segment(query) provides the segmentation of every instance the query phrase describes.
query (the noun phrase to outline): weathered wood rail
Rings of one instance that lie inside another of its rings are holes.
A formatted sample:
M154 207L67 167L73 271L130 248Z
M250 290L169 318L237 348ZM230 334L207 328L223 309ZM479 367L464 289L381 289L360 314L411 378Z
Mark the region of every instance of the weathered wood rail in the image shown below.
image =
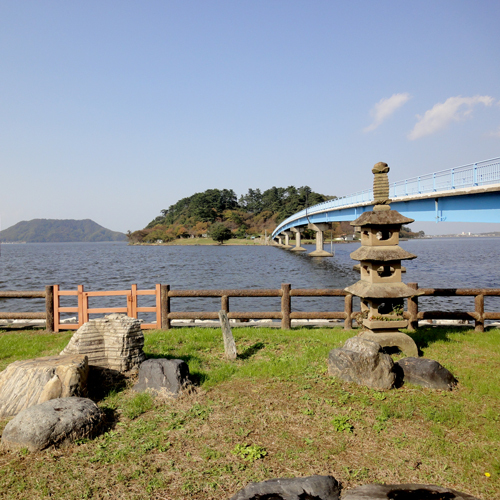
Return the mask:
M156 321L141 324L142 329L170 329L172 320L180 319L219 320L218 309L225 311L229 319L258 319L281 320L281 329L290 329L292 319L343 319L345 329L351 329L353 321L358 313L353 310L353 297L342 289L292 289L290 284L282 284L280 289L224 289L202 290L171 290L169 285L157 284L153 290L139 290L136 285L132 285L130 290L106 291L85 291L83 285L79 285L76 290L60 290L58 285L46 286L44 291L0 291L0 298L45 298L46 312L0 312L0 319L46 319L46 330L57 332L64 329L76 329L88 321L90 314L121 313L137 318L139 313L155 313ZM428 319L463 320L474 321L476 331L483 332L485 320L500 320L500 311L484 312L484 298L488 296L500 296L500 289L452 288L418 288L417 282L408 284L422 293L421 297L474 297L475 304L474 311L443 311L435 310L419 311L418 297L408 299L404 317L409 320L409 330L415 330L418 326L418 321ZM344 310L323 312L309 311L292 311L292 297L344 297ZM241 297L279 297L281 301L280 311L261 311L257 312L231 311L229 305L230 299ZM215 298L221 299L221 306L215 311L172 311L171 298ZM123 296L125 303L123 307L105 307L93 308L89 307L89 297ZM138 296L155 296L155 306L139 307ZM61 313L76 313L78 318L77 323L61 323ZM77 306L61 307L61 297L76 297Z
M50 285L46 285L44 291L0 291L0 298L21 298L25 299L30 298L45 298L45 312L4 312L0 311L0 319L44 319L46 322L46 329L49 331L54 331L54 298L53 293L54 287Z

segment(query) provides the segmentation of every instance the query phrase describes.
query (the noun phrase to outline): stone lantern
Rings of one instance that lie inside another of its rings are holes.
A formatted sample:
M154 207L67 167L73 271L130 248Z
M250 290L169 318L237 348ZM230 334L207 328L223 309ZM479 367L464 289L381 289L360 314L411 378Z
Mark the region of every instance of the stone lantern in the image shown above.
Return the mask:
M402 266L400 261L417 258L399 246L399 233L403 225L415 220L402 216L399 212L390 209L388 172L389 168L386 163L378 162L372 170L374 177L374 211L366 212L350 224L359 228L361 235L361 247L349 255L351 259L359 261L360 280L344 290L360 298L361 304L362 325L366 328L358 335L376 342L383 346L396 346L408 356L418 357L418 349L412 338L398 330L408 326L408 322L403 316L404 298L420 295L418 291L410 287L401 281Z

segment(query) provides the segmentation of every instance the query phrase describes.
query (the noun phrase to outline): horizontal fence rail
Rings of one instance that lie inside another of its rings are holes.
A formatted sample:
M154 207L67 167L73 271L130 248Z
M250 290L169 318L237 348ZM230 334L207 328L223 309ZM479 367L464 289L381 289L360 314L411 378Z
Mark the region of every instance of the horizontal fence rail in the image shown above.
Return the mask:
M153 290L139 290L136 285L132 285L130 290L108 291L85 291L83 285L79 285L76 290L61 290L58 285L46 286L44 291L0 291L0 298L12 299L45 298L46 312L0 312L0 319L45 319L47 331L56 331L78 328L88 321L90 314L121 313L138 319L138 313L155 313L156 320L149 323L141 323L141 329L170 329L172 320L219 320L218 311L172 311L171 298L220 298L221 302L220 309L226 312L229 319L240 320L258 319L281 320L281 329L290 329L292 320L303 319L344 320L344 329L351 329L359 311L353 311L353 296L342 289L292 289L290 284L282 284L280 289L228 289L206 290L171 290L169 285L157 284ZM476 331L483 332L485 320L500 320L500 311L484 311L484 300L486 296L500 297L500 289L484 288L419 288L417 283L407 284L419 292L421 298L430 297L474 297L474 311L461 311L419 310L419 297L408 298L404 316L409 322L409 330L417 329L419 320L433 320L437 319L474 321ZM293 297L344 297L344 310L320 312L314 311L292 311L292 301ZM230 299L241 297L279 297L281 301L280 310L255 312L231 311L229 305ZM89 307L89 297L109 297L116 296L124 298L124 307ZM140 307L137 299L141 296L154 296L155 306ZM77 323L61 323L61 315L65 313L76 313L78 318ZM71 307L60 306L61 297L75 297L77 304Z
M390 184L390 197L396 201L408 196L461 189L478 186L485 186L491 184L500 183L500 157L488 160L427 174L396 182ZM297 219L309 216L319 212L365 203L373 202L373 189L368 189L356 193L320 203L298 212L285 220L274 230L273 235L277 234L280 228Z
M54 307L53 286L49 285L45 287L45 291L0 291L0 298L5 298L9 299L14 298L24 299L35 298L45 298L45 312L4 312L0 311L0 319L14 320L15 319L43 319L46 323L46 329L49 331L54 331Z

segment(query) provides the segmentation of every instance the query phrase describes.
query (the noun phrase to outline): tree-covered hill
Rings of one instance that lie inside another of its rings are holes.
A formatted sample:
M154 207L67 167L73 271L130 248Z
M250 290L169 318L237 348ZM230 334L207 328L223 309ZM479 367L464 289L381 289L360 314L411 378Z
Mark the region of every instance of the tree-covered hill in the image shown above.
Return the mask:
M153 220L143 229L129 234L129 241L135 243L160 241L171 241L177 238L198 237L208 233L210 226L215 223L221 223L231 230L233 237L242 238L262 235L266 230L269 235L280 222L298 211L336 197L323 195L314 192L307 186L299 187L290 186L286 188L273 187L263 192L259 189L249 189L247 194L241 196L239 200L233 190L227 189L211 189L182 199L167 209L161 210L161 214Z
M125 234L107 229L89 219L82 220L62 219L36 219L29 221L22 221L0 232L0 241L7 242L92 242L115 241L125 241L127 238Z

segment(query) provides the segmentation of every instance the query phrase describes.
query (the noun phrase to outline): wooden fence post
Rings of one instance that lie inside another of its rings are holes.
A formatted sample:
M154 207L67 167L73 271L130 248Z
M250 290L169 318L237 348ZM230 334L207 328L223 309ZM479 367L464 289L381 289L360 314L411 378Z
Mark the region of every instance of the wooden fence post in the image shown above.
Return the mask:
M137 288L137 284L132 284L131 287L131 291L130 295L127 295L127 316L131 317L132 318L138 319L137 306L138 308Z
M352 294L348 293L345 295L344 304L344 311L345 315L344 326L344 330L351 330L352 328L352 308L353 298Z
M291 329L291 320L290 316L291 310L291 297L290 293L291 285L289 284L282 284L281 287L282 294L281 303L281 309L282 317L281 328L287 330Z
M170 285L161 285L160 289L161 313L161 322L160 329L171 329L170 319L167 317L170 312L170 298L168 295L170 289Z
M417 296L407 298L407 309L410 316L409 320L408 331L415 331L418 327L418 296ZM408 283L408 286L413 289L418 290L418 283Z
M88 296L85 294L83 285L78 285L77 290L78 288L78 323L79 327L88 322L89 318L88 311Z
M484 332L484 295L480 294L480 295L475 296L475 311L476 315L475 322L475 332Z
M229 297L226 295L222 295L221 298L221 310L222 310L227 314L229 311Z
M45 288L45 295L46 317L46 330L49 332L54 332L54 289L53 285L46 285Z
M53 288L53 292L54 298L53 302L54 320L54 331L59 333L60 329L60 314L59 310L60 304L59 289L59 285L54 285Z

